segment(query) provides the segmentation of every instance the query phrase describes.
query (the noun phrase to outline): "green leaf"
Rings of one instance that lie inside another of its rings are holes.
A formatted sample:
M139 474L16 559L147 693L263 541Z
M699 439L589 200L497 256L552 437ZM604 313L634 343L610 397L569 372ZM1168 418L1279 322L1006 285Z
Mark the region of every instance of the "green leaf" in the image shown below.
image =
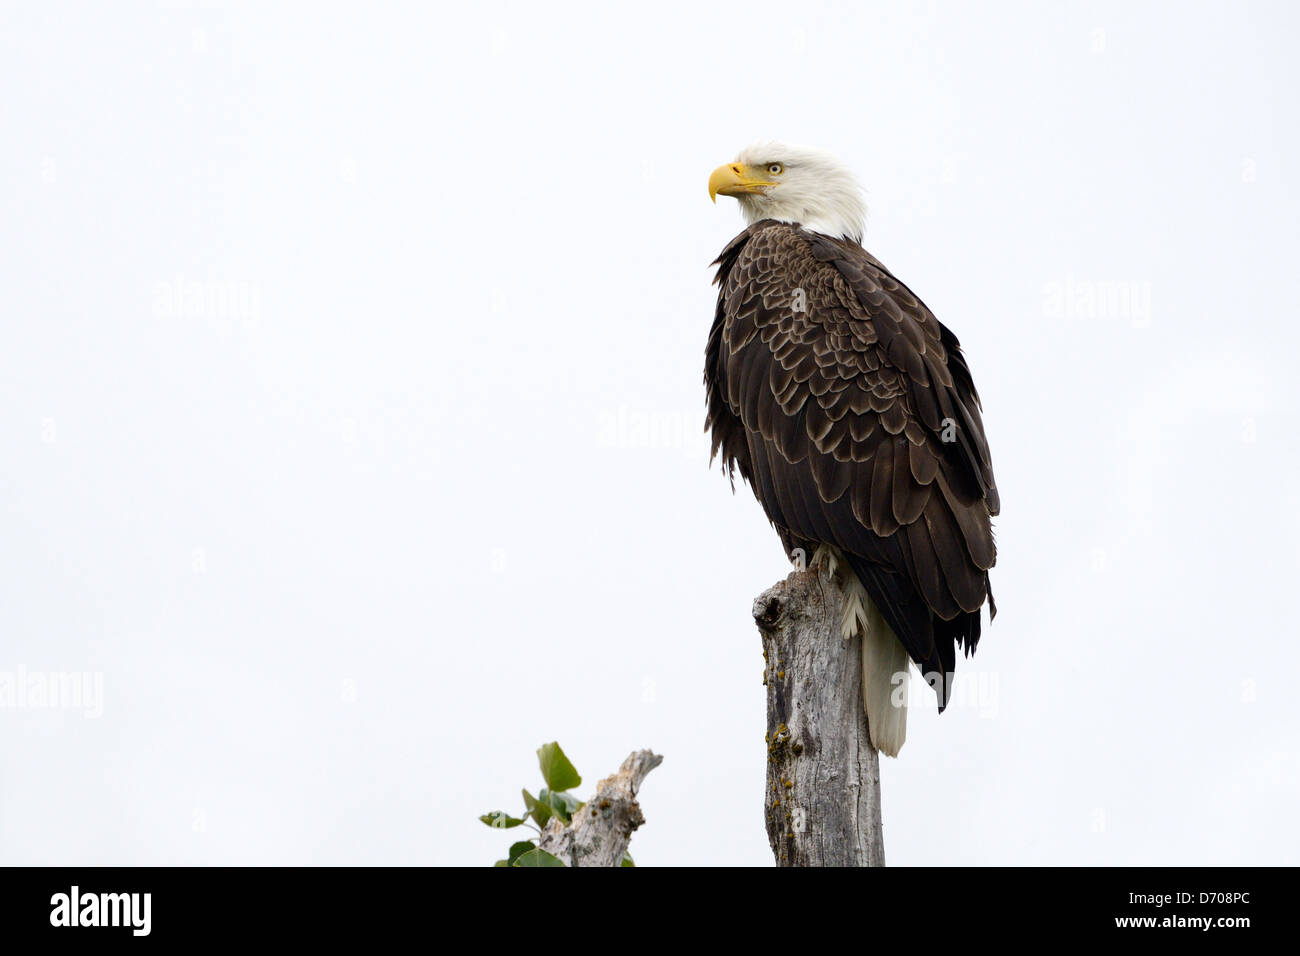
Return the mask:
M516 867L565 867L564 863L556 857L539 848L534 848L516 859L512 865Z
M513 865L516 860L525 853L534 848L533 840L515 842L510 848L506 865Z
M534 798L525 788L522 792L528 814L532 817L538 827L544 827L552 815L552 809L548 802Z
M493 867L509 867L510 865L509 861L505 860L497 860L493 865Z
M537 796L538 802L544 806L551 814L559 816L566 823L570 822L564 819L563 813L564 807L561 802L558 807L552 800L550 792L547 788L541 788Z
M629 852L625 851L620 863L620 867L635 867L635 864Z
M579 786L582 779L557 742L542 745L538 750L539 765L544 779L549 789L563 791Z
M523 823L523 819L513 817L503 811L493 811L478 817L482 822L491 827L500 829L517 827Z
M557 808L562 805L569 813L576 812L584 803L573 795L566 792L550 791L548 795L552 806Z
M539 792L538 800L548 805L557 817L558 815L567 825L571 820L573 814L582 806L582 802L570 794L562 792L557 792L544 788Z

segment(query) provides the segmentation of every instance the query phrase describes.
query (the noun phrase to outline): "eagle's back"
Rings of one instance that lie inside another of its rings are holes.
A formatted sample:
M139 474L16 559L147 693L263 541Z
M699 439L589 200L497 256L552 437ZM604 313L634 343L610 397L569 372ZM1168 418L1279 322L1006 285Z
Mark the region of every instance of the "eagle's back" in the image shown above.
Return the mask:
M729 473L739 472L749 484L790 551L801 546L809 556L820 542L841 550L889 625L926 676L943 675L940 703L945 704L958 645L973 651L980 634L979 610L987 596L994 613L988 573L996 558L990 517L998 512L998 498L976 390L957 340L913 293L858 244L807 232L795 225L767 220L755 223L729 243L716 262L719 298L706 352L705 379L713 450Z

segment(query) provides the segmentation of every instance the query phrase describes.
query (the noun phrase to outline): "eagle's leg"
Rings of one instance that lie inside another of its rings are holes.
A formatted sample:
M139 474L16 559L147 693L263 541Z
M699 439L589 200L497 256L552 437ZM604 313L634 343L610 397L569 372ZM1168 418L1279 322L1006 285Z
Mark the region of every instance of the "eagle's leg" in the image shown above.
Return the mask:
M868 619L869 598L856 576L835 547L823 543L817 545L811 564L822 572L824 578L840 589L844 599L842 616L840 624L840 635L845 642L860 632L865 635Z
M809 569L816 569L820 571L824 579L829 580L835 579L839 566L839 556L834 548L823 544L817 544L809 564Z

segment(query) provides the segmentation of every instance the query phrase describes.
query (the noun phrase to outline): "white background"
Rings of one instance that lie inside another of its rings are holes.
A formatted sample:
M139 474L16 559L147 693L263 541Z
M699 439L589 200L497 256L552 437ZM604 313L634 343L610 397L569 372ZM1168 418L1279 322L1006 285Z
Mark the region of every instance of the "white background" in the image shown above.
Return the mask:
M641 794L648 822L631 846L640 864L771 864L762 821L764 698L751 599L789 569L753 497L708 467L700 374L713 303L709 262L741 225L733 201L707 202L707 174L750 141L775 138L832 149L863 178L870 208L866 243L962 338L981 394L1003 503L994 586L1000 606L948 714L913 708L907 747L882 769L887 853L891 864L1295 864L1300 843L1297 735L1297 310L1297 16L1293 4L1018 4L279 4L6 5L0 16L0 261L0 673L100 672L103 716L11 703L0 709L0 859L12 863L492 863L510 840L475 821L538 785L534 748L558 738L592 785L638 746L667 755Z

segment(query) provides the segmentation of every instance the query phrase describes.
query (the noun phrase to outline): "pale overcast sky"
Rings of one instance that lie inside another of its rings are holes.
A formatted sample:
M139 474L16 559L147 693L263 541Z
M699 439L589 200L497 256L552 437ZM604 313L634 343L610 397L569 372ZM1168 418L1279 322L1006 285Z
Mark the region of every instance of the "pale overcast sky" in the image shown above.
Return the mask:
M751 495L708 466L701 373L714 300L709 262L742 225L734 201L708 202L707 175L750 141L777 138L832 149L859 173L869 193L867 245L961 337L980 390L1003 504L994 587L1000 608L945 715L914 707L902 757L882 763L885 842L890 864L1295 864L1300 846L1294 597L1300 572L1296 364L1300 198L1294 4L954 3L736 4L296 4L7 4L0 14L3 318L0 346L0 679L33 691L0 699L0 861L31 864L316 863L491 864L510 841L475 820L538 784L534 748L558 738L592 786L636 747L666 755L641 792L647 823L631 843L639 864L772 864L763 825L764 694L751 599L789 571L779 543ZM67 672L90 673L81 702L44 707L37 689Z

